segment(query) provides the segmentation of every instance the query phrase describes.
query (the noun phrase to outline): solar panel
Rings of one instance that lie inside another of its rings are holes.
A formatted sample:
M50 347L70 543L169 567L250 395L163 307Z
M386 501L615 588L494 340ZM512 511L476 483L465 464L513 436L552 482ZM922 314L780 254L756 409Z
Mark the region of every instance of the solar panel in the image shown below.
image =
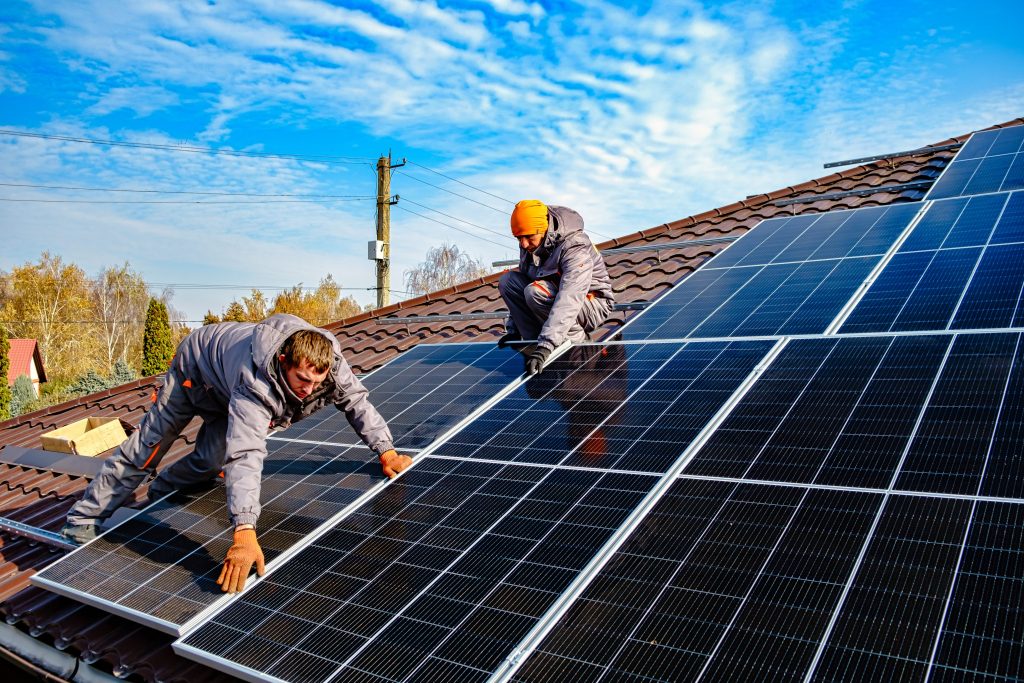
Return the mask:
M215 583L231 541L224 487L217 482L210 490L172 494L31 577L31 583L178 636L225 595ZM268 564L300 542L308 532L347 507L383 480L375 456L364 447L342 448L301 444L283 444L267 455L261 492L260 542Z
M225 597L215 582L231 540L223 487L188 495L177 495L151 508L55 563L31 579L37 585L176 635L185 632ZM356 440L342 413L327 409L317 414L312 428L298 429L305 421L282 433L304 437L299 439L268 438L268 456L264 463L261 495L260 541L268 564L291 549L309 533L384 481L376 457L364 446L317 442L323 439ZM512 349L498 349L492 344L420 346L365 378L373 402L381 404L383 413L391 417L397 445L406 453L416 453L409 445L430 443L467 416L522 374L522 356Z
M775 344L763 341L698 343L591 346L577 347L472 422L472 434L458 434L347 518L340 521L274 573L184 639L180 652L232 674L255 679L260 672L285 681L366 675L435 681L442 671L469 677L485 677L532 627L652 489L669 468L743 384ZM322 622L322 638L308 638L289 607L329 597L334 612ZM319 592L312 586L329 571L343 575L352 593ZM407 655L401 663L381 654L400 640ZM672 438L662 446L645 434L659 423L667 428L657 436ZM438 567L408 558L407 551L435 558L442 549ZM303 637L278 636L292 624ZM504 431L496 426L511 416L511 427ZM396 568L405 575L389 579L388 570ZM267 661L253 653L274 653L273 661ZM629 447L638 441L653 451ZM270 592L282 601L265 603Z
M813 334L824 332L914 218L920 205L905 204L766 220L676 286L622 329L622 338L632 340Z
M376 676L389 680L482 680L530 628L658 480L654 476L427 458L353 515L345 519L221 613L174 645L180 652L228 673L252 680L354 680Z
M930 190L925 199L934 199L1012 190L1024 188L1024 126L1009 127L974 133Z
M932 205L841 326L840 332L880 332L955 329L987 329L1021 326L1024 313L1019 304L1024 284L1024 263L1021 258L1024 248L1024 191L938 201Z
M768 341L677 344L656 344L589 346L574 347L539 374L501 400L432 452L445 456L664 473L774 345Z
M372 403L388 424L396 447L401 450L423 448L521 375L523 371L522 355L510 348L500 349L493 343L468 343L464 344L421 344L407 351L363 379ZM345 420L339 420L336 411L323 410L281 433L281 438L350 445L359 445L361 441Z

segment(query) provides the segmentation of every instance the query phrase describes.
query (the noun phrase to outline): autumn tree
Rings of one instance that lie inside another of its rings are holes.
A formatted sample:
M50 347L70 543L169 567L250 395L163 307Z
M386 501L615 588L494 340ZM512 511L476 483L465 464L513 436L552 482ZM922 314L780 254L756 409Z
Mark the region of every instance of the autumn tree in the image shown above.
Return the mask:
M5 277L3 306L0 310L0 322L4 322L12 336L36 339L47 363L48 375L58 382L79 376L96 364L99 344L89 280L82 269L73 264L65 264L61 257L44 252L38 263L28 263L16 267Z
M11 409L12 394L7 382L10 361L9 356L10 345L6 331L2 325L0 325L0 421L6 420L13 416Z
M222 317L223 322L245 322L247 321L245 309L243 307L238 301L232 301L226 309Z
M249 322L259 322L267 317L267 301L265 295L259 289L252 289L249 297L243 297L241 302L245 310L245 319Z
M165 372L169 367L175 350L167 307L165 303L155 298L151 298L148 305L145 321L143 345L142 376L150 376Z
M342 297L341 288L329 273L312 292L306 292L300 284L279 294L275 298L270 314L289 313L302 318L313 325L322 326L360 313L361 309L353 297Z
M221 322L221 318L212 313L209 309L202 319L202 325L204 326Z
M92 298L103 344L105 371L111 371L118 360L123 360L137 367L141 357L142 322L149 299L146 283L140 275L134 272L127 262L122 266L105 268L94 281L92 289Z
M456 244L444 243L440 246L429 249L426 255L426 260L413 269L404 273L406 288L411 294L422 294L442 290L460 283L489 275L489 270L485 263L474 259L468 253L461 251Z

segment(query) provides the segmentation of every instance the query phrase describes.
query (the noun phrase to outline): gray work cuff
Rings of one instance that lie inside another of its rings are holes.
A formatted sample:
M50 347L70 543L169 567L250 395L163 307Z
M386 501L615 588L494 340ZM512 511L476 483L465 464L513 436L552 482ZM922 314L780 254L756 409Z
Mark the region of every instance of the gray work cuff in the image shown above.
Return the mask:
M255 526L257 523L258 515L254 513L248 512L235 515L232 516L233 527L244 524L251 524Z
M385 442L385 444L376 446L372 449L378 457L384 453L390 450L394 450L394 445L390 442Z

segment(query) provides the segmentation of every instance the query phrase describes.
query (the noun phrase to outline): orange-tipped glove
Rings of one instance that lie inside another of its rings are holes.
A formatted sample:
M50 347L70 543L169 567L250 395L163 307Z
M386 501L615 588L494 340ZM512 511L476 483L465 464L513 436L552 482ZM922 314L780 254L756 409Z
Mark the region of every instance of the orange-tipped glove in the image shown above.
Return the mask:
M245 582L255 562L258 576L263 576L265 571L264 562L264 555L257 541L255 528L250 527L234 531L234 543L227 553L223 568L217 581L223 592L234 593L242 591L245 586Z
M399 454L393 449L384 452L380 456L380 461L383 468L383 473L389 478L393 478L399 473L409 467L413 460L408 456Z

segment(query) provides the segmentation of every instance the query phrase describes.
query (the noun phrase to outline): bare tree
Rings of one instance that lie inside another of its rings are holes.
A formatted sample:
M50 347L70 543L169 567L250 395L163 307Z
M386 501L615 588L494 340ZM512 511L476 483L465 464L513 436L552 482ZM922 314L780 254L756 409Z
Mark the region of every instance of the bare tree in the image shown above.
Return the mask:
M103 372L110 372L118 360L123 360L132 366L139 367L141 360L141 343L143 322L149 298L147 287L141 275L134 272L127 262L123 266L105 268L93 282L91 297L99 325L106 367Z
M473 259L468 253L461 251L456 244L444 243L440 246L429 249L426 255L426 260L414 269L404 273L406 288L410 293L421 294L442 290L460 283L488 275L490 271L483 261Z

